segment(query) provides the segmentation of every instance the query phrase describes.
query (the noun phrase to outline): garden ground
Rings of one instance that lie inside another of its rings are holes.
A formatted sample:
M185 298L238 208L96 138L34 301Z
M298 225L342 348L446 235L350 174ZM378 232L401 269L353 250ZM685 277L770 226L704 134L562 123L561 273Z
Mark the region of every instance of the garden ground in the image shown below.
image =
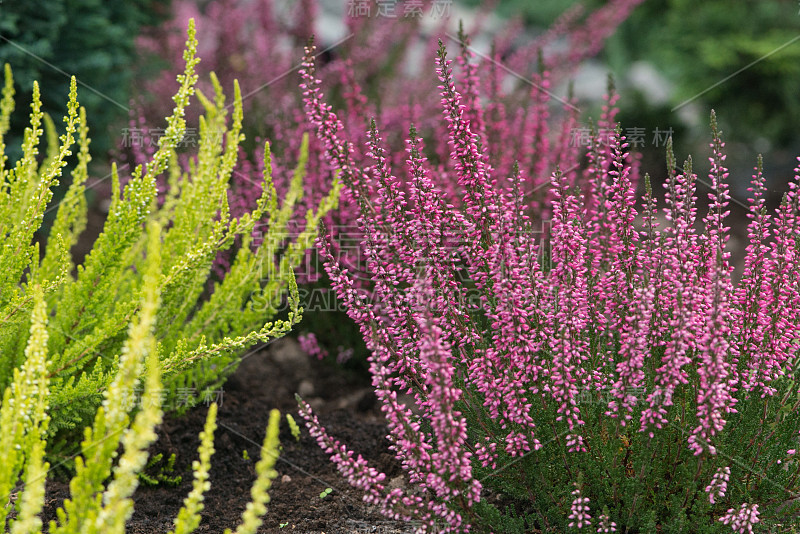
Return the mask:
M215 436L215 454L211 457L210 490L206 493L202 521L196 533L220 534L227 528L236 529L250 497L250 488L255 478L254 465L259 458L270 411L274 407L293 415L302 429L300 441L295 441L283 419L280 437L283 450L275 467L279 473L270 491L271 499L259 534L343 534L366 533L403 534L413 532L411 525L386 520L361 500L361 494L346 484L326 455L307 433L297 412L294 392L302 392L331 434L365 457L371 465L386 473L389 478L400 476L401 468L389 451L385 424L371 389L365 378L313 359L303 353L294 339L281 339L248 355L235 373L223 386ZM166 458L175 453L174 469L163 474L183 477L180 485L141 485L134 497L136 511L126 527L129 534L163 534L173 529L173 521L192 485L191 464L197 457L198 437L205 422L207 407L201 404L182 417L168 415L158 431L159 437L151 449L151 456L160 453ZM47 488L46 507L43 516L46 525L69 492L66 482L50 481ZM162 461L146 471L152 477L166 464ZM323 498L319 495L328 488L334 490Z

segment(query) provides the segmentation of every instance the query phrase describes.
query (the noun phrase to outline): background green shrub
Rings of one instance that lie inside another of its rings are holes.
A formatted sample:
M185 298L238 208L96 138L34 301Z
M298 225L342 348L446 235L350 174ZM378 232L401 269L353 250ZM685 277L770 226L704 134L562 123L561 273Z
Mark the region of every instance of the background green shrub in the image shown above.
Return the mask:
M165 20L169 12L170 0L134 0L122 2L105 2L101 0L37 0L11 1L5 0L0 7L0 64L9 63L14 68L18 93L24 101L30 101L33 81L38 80L42 88L42 110L54 117L60 116L63 109L63 95L68 91L70 75L75 75L82 88L82 103L92 118L94 130L100 134L95 141L95 152L104 154L110 147L111 137L106 135L110 125L127 117L131 84L135 82L131 65L137 54L135 40L143 27L157 25ZM21 108L12 118L11 155L18 158L19 139L27 121L27 111Z

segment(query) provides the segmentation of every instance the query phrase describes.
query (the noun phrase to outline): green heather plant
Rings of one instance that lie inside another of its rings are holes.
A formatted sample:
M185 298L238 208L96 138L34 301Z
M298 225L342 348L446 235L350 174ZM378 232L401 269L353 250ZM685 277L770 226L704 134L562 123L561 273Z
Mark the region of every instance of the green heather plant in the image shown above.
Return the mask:
M265 150L263 191L253 210L233 219L229 212L226 191L242 137L242 101L237 86L230 125L223 92L217 83L213 100L196 93L206 112L201 121L199 150L182 172L176 147L185 133L184 112L196 84L194 22L189 26L184 73L178 76L179 90L158 149L146 165L135 168L123 188L116 168L112 168L113 193L108 218L90 253L76 266L69 253L87 224L84 191L90 157L85 112L79 108L73 77L65 123L66 131L40 162L38 157L42 120L38 85L34 83L29 127L25 133L21 159L12 167L3 156L0 165L0 390L9 387L26 356L35 288L40 286L47 323L46 369L48 418L47 437L51 452L69 453L75 449L74 433L91 422L119 372L127 329L141 314L148 254L145 228L154 222L162 229L159 238L162 259L155 283L161 301L153 322L154 352L165 382L163 406L192 405L209 396L236 367L243 350L254 344L279 338L302 318L293 271L315 236L319 219L336 206L340 186L335 182L316 210L307 210L304 230L293 240L286 239L286 226L302 193L306 143L286 197L280 204L271 180L268 144ZM69 189L60 205L46 246L32 242L77 136L79 150ZM238 235L243 240L224 279L209 282L216 253L230 247ZM0 151L14 105L14 89L8 65L0 109ZM288 311L286 318L277 318L288 288ZM251 246L252 236L257 229L264 235L260 247ZM133 392L123 400L133 406L139 393ZM156 195L158 183L167 184L163 195Z
M148 230L146 261L139 266L143 269L140 310L131 323L120 353L115 374L103 393L102 405L96 412L93 425L85 429L79 455L75 461L75 474L70 483L70 496L57 511L57 519L49 523L48 534L87 533L124 533L126 520L133 514L132 496L139 483L138 475L147 465L147 448L156 440L155 428L162 420L161 398L162 386L158 344L154 335L157 329L162 271L160 225L151 221ZM48 307L43 286L35 285L29 287L33 307L23 364L14 370L12 382L5 390L0 408L0 453L4 461L0 465L0 528L13 534L42 532L42 522L39 516L44 504L46 476L49 466L44 460L50 423L49 405L52 383L49 377L50 336ZM269 497L267 492L277 473L273 468L279 449L278 437L280 412L272 410L260 459L255 468L257 475L251 492L252 500L243 514L237 533L254 533L260 525ZM204 492L210 488L208 479L217 405L211 404L204 429L200 436L199 461L193 462L194 484L174 522L175 528L169 534L186 534L195 530L200 523ZM127 401L143 374L145 383L141 409L131 420ZM16 496L13 509L9 506L12 494Z
M159 453L154 456L150 457L144 468L138 475L140 480L143 484L153 486L161 485L178 486L182 481L181 475L171 475L168 473L173 472L176 457L174 453L167 459L165 465L160 465L163 460L163 454ZM155 470L154 474L147 473L148 470Z
M298 425L294 419L291 414L286 414L286 420L292 435L296 441L300 441L300 429Z

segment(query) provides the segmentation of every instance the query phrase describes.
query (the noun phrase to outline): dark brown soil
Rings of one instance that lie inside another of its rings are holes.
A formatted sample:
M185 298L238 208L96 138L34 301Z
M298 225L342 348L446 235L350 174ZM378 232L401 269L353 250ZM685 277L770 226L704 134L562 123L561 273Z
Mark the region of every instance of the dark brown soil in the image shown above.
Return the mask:
M254 466L259 457L270 410L277 407L283 414L291 413L302 429L300 442L294 440L283 420L280 437L283 450L276 465L279 474L270 491L271 499L259 533L280 534L294 533L339 534L362 533L411 533L411 525L386 520L361 501L362 494L349 486L303 426L294 397L295 392L302 392L330 433L350 447L391 478L399 475L401 470L388 449L385 425L365 377L308 358L293 339L283 339L248 355L223 388L222 403L219 409L210 477L211 489L206 493L201 525L195 532L221 534L227 527L235 530L250 499L250 487L255 478ZM174 453L176 457L174 471L165 474L183 477L179 485L140 486L135 495L135 511L126 530L132 534L160 534L168 532L192 484L191 464L197 457L197 450L208 407L200 405L181 417L167 416L159 431L159 439L150 450L152 454L162 453L165 459ZM46 525L69 491L66 482L48 482L47 501L43 517ZM322 499L319 494L330 487L333 491ZM159 471L157 465L150 469L151 476ZM246 449L249 460L242 457Z

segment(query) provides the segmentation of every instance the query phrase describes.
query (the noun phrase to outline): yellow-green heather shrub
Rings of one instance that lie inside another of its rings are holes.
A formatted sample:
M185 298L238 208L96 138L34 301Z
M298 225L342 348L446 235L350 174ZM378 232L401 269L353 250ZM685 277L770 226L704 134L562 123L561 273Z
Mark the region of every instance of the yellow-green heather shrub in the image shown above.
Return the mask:
M72 80L63 135L57 138L53 124L40 110L39 87L34 83L29 128L24 132L23 157L12 166L4 154L0 161L0 390L10 391L2 406L12 419L0 421L0 438L6 451L18 445L27 453L0 466L0 472L13 474L22 466L32 478L46 440L49 455L68 455L76 450L75 432L96 421L87 439L121 427L127 411L113 413L100 403L120 402L132 409L139 391L119 384L144 374L143 369L159 368L165 386L158 397L164 407L180 393L182 403L194 403L218 387L235 368L244 348L285 335L301 317L293 271L314 239L319 219L336 206L340 187L337 180L316 210L308 210L304 232L288 240L287 224L301 195L307 147L305 142L288 196L280 201L271 181L268 144L265 151L263 192L252 212L233 219L227 205L227 186L241 143L242 103L238 85L230 107L217 80L213 98L196 93L206 112L200 121L198 151L182 169L177 149L186 131L184 111L195 91L196 39L190 22L185 54L186 70L179 76L175 107L151 161L134 169L123 188L116 168L112 169L113 195L104 229L83 261L76 266L69 252L86 226L85 184L88 176L89 140L85 114L77 101L76 81ZM34 237L76 142L77 153L69 187L60 204L43 252ZM15 102L11 70L7 65L0 107L0 155ZM92 461L77 471L89 470L92 484L74 491L88 492L75 501L85 508L110 466ZM212 264L219 251L232 247L237 236L241 241L227 274L211 286ZM144 407L133 424L147 428L157 419L157 412ZM130 491L131 479L121 480L110 488L119 504ZM147 246L147 228L156 233L161 260L154 264L152 247ZM134 364L125 355L133 349L150 353L147 363ZM136 451L149 439L137 432L125 450ZM117 447L112 439L89 452L105 456ZM265 225L262 244L254 248L252 238L256 225ZM152 333L152 339L139 332L125 344L130 324ZM160 305L147 312L147 291L157 293ZM39 145L45 129L50 145L45 155L39 158ZM107 523L124 512L107 511L94 520ZM134 472L143 458L131 451L129 468ZM288 299L288 315L279 316L283 297ZM84 508L68 511L70 517L85 517ZM146 271L156 267L148 290ZM157 198L158 183L166 184L165 194Z
M96 412L93 425L85 430L80 455L76 459L74 476L70 483L70 496L57 511L57 520L50 521L49 534L125 533L125 524L133 512L132 496L138 484L138 474L146 464L148 447L156 439L155 428L162 420L161 397L162 388L161 367L155 334L159 314L160 280L162 276L161 229L155 221L149 224L139 310L128 329L128 335L121 349L116 373L103 394L102 404ZM47 302L41 285L30 287L33 309L24 361L20 369L14 369L11 385L5 389L0 415L3 431L0 435L0 454L5 460L0 465L0 526L4 532L15 534L42 532L42 522L39 517L44 501L44 487L49 465L44 460L48 422L49 381L47 366L49 346ZM273 468L279 449L278 435L280 412L272 410L252 492L252 500L243 515L237 534L254 533L260 524L269 498L267 491L277 473ZM199 460L193 463L194 479L193 488L176 518L173 533L188 534L199 526L204 492L209 489L208 475L215 427L216 404L211 404L199 448ZM143 372L145 381L142 406L131 422L126 399L132 394ZM9 520L10 507L6 505L21 476L24 485L16 501L16 518Z

